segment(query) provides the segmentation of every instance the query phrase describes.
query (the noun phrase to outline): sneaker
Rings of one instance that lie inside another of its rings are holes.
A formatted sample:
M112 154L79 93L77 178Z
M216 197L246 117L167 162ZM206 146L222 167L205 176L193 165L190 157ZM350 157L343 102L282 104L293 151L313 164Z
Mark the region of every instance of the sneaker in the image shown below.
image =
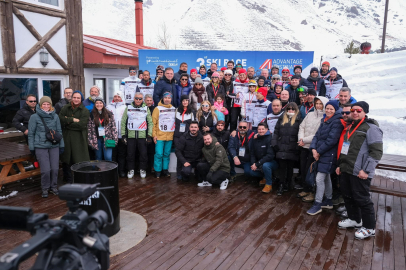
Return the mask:
M155 178L160 178L161 172L159 172L155 171Z
M312 215L316 215L322 212L322 208L321 207L322 203L315 202L311 208L307 211L307 214Z
M343 197L341 196L340 196L337 198L332 200L332 203L334 206L344 203Z
M134 177L134 170L129 170L131 171L128 171L127 177L130 179Z
M265 178L263 179L259 182L259 186L262 186L266 185L266 179Z
M363 227L359 229L355 232L355 237L358 239L364 239L366 238L375 236L375 230L373 229L367 229L364 227Z
M348 218L348 213L346 210L342 212L340 216L343 218Z
M199 188L200 187L209 187L213 185L207 181L202 181L204 182L198 183Z
M272 190L272 185L265 185L265 186L262 191L264 193L270 193Z
M299 193L295 196L298 198L302 198L307 196L311 193L309 192L303 191Z
M299 184L295 184L297 185L294 185L294 189L297 190L302 190L305 188L301 185Z
M356 228L361 228L362 226L362 221L359 223L358 223L354 220L348 218L338 222L338 227L341 229L351 228L355 227Z
M333 209L333 207L332 200L330 199L325 199L322 201L321 208L328 209Z
M336 211L337 214L341 214L342 212L346 210L346 209L345 205L342 205L338 207Z
M53 195L58 195L59 193L58 189L56 188L51 188L50 193L55 194Z
M284 189L283 185L281 184L278 189L277 191L277 195L279 196L283 195Z
M171 174L167 171L169 170L163 170L162 175L164 177L171 177Z
M314 201L315 200L315 196L314 193L310 193L310 194L302 198L302 201L305 202L310 202L310 203Z
M140 170L140 177L142 178L146 178L146 171L144 170Z
M42 198L48 198L48 190L43 190L42 193Z
M227 178L226 180L225 180L221 183L220 188L221 190L225 190L227 188L229 181Z

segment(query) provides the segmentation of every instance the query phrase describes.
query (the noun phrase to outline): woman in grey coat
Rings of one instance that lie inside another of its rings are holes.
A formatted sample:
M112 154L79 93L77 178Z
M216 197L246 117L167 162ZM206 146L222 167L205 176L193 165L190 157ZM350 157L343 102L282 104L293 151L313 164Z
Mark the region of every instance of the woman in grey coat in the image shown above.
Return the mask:
M31 153L36 155L38 161L41 169L41 179L42 197L47 199L49 190L53 194L58 195L57 183L59 166L59 155L63 153L64 149L64 142L62 138L59 143L54 144L46 138L46 130L42 120L43 119L48 128L48 129L57 131L62 137L62 131L60 121L58 116L55 112L55 110L52 106L52 102L50 98L46 96L43 96L36 108L36 113L31 116L28 126L28 142Z

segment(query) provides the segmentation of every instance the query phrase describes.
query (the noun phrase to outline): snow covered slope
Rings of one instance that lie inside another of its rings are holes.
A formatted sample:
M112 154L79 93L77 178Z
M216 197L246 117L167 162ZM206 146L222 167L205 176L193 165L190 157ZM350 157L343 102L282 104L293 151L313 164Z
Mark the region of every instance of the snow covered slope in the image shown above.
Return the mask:
M347 44L352 40L360 42L368 41L372 43L373 49L378 49L381 44L385 0L379 0L222 0L178 0L174 1L162 0L144 0L144 25L145 45L160 48L164 48L158 41L158 36L162 36L163 28L167 28L170 49L205 49L228 50L311 50L316 51L316 55L328 53L342 53ZM83 17L84 33L135 42L134 1L126 0L84 0L83 5ZM406 25L404 19L406 15L406 0L390 0L386 43L389 48L406 47L406 36L401 34L406 32Z
M336 66L339 72L347 82L352 91L352 95L359 101L363 100L368 102L370 106L370 110L369 117L376 119L379 123L384 135L384 153L402 155L406 155L406 115L406 81L405 77L406 63L406 51L368 55L354 55L350 58L344 54L327 56L323 60L329 61L332 66ZM387 176L406 181L406 173L399 173L379 170L378 174Z

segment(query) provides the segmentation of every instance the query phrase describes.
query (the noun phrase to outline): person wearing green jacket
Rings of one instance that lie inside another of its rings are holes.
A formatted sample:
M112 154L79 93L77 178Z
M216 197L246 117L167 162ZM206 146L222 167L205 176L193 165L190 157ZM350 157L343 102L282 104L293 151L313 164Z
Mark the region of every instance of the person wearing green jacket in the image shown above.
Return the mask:
M63 139L54 144L46 138L46 125L48 129L54 130L60 134L62 134L61 124L58 116L55 112L55 110L52 106L52 101L47 95L41 98L40 103L36 105L36 113L31 116L28 125L28 140L29 148L32 154L35 154L39 163L41 171L41 179L42 197L47 199L49 190L53 194L58 195L57 185L59 165L59 155L64 152L64 141Z
M230 165L226 150L224 148L221 144L217 144L217 139L209 133L203 134L204 146L202 150L203 156L203 160L197 164L196 170L198 171L199 179L200 183L198 185L199 187L212 186L212 184L219 184L222 190L226 189L228 185L230 174Z
M134 175L135 163L135 158L137 147L139 154L139 159L140 177L145 179L148 160L147 149L147 140L152 140L152 135L153 123L150 111L149 111L147 106L143 101L143 94L140 92L136 92L134 96L134 100L124 111L121 122L121 131L122 139L127 146L127 166L128 172L127 177L131 179Z

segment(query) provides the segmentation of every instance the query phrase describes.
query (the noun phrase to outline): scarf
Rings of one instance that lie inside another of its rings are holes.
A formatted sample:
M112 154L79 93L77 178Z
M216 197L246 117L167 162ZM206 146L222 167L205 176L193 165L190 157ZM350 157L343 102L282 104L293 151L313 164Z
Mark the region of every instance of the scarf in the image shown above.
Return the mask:
M196 95L198 98L198 103L204 102L203 101L203 100L202 96L205 91L205 88L203 87L199 89L194 86L192 90Z
M73 109L79 108L78 107L82 104L80 103L77 105L75 105L71 100L71 105Z
M187 87L188 83L187 81L184 83L181 82L181 86L183 87Z

